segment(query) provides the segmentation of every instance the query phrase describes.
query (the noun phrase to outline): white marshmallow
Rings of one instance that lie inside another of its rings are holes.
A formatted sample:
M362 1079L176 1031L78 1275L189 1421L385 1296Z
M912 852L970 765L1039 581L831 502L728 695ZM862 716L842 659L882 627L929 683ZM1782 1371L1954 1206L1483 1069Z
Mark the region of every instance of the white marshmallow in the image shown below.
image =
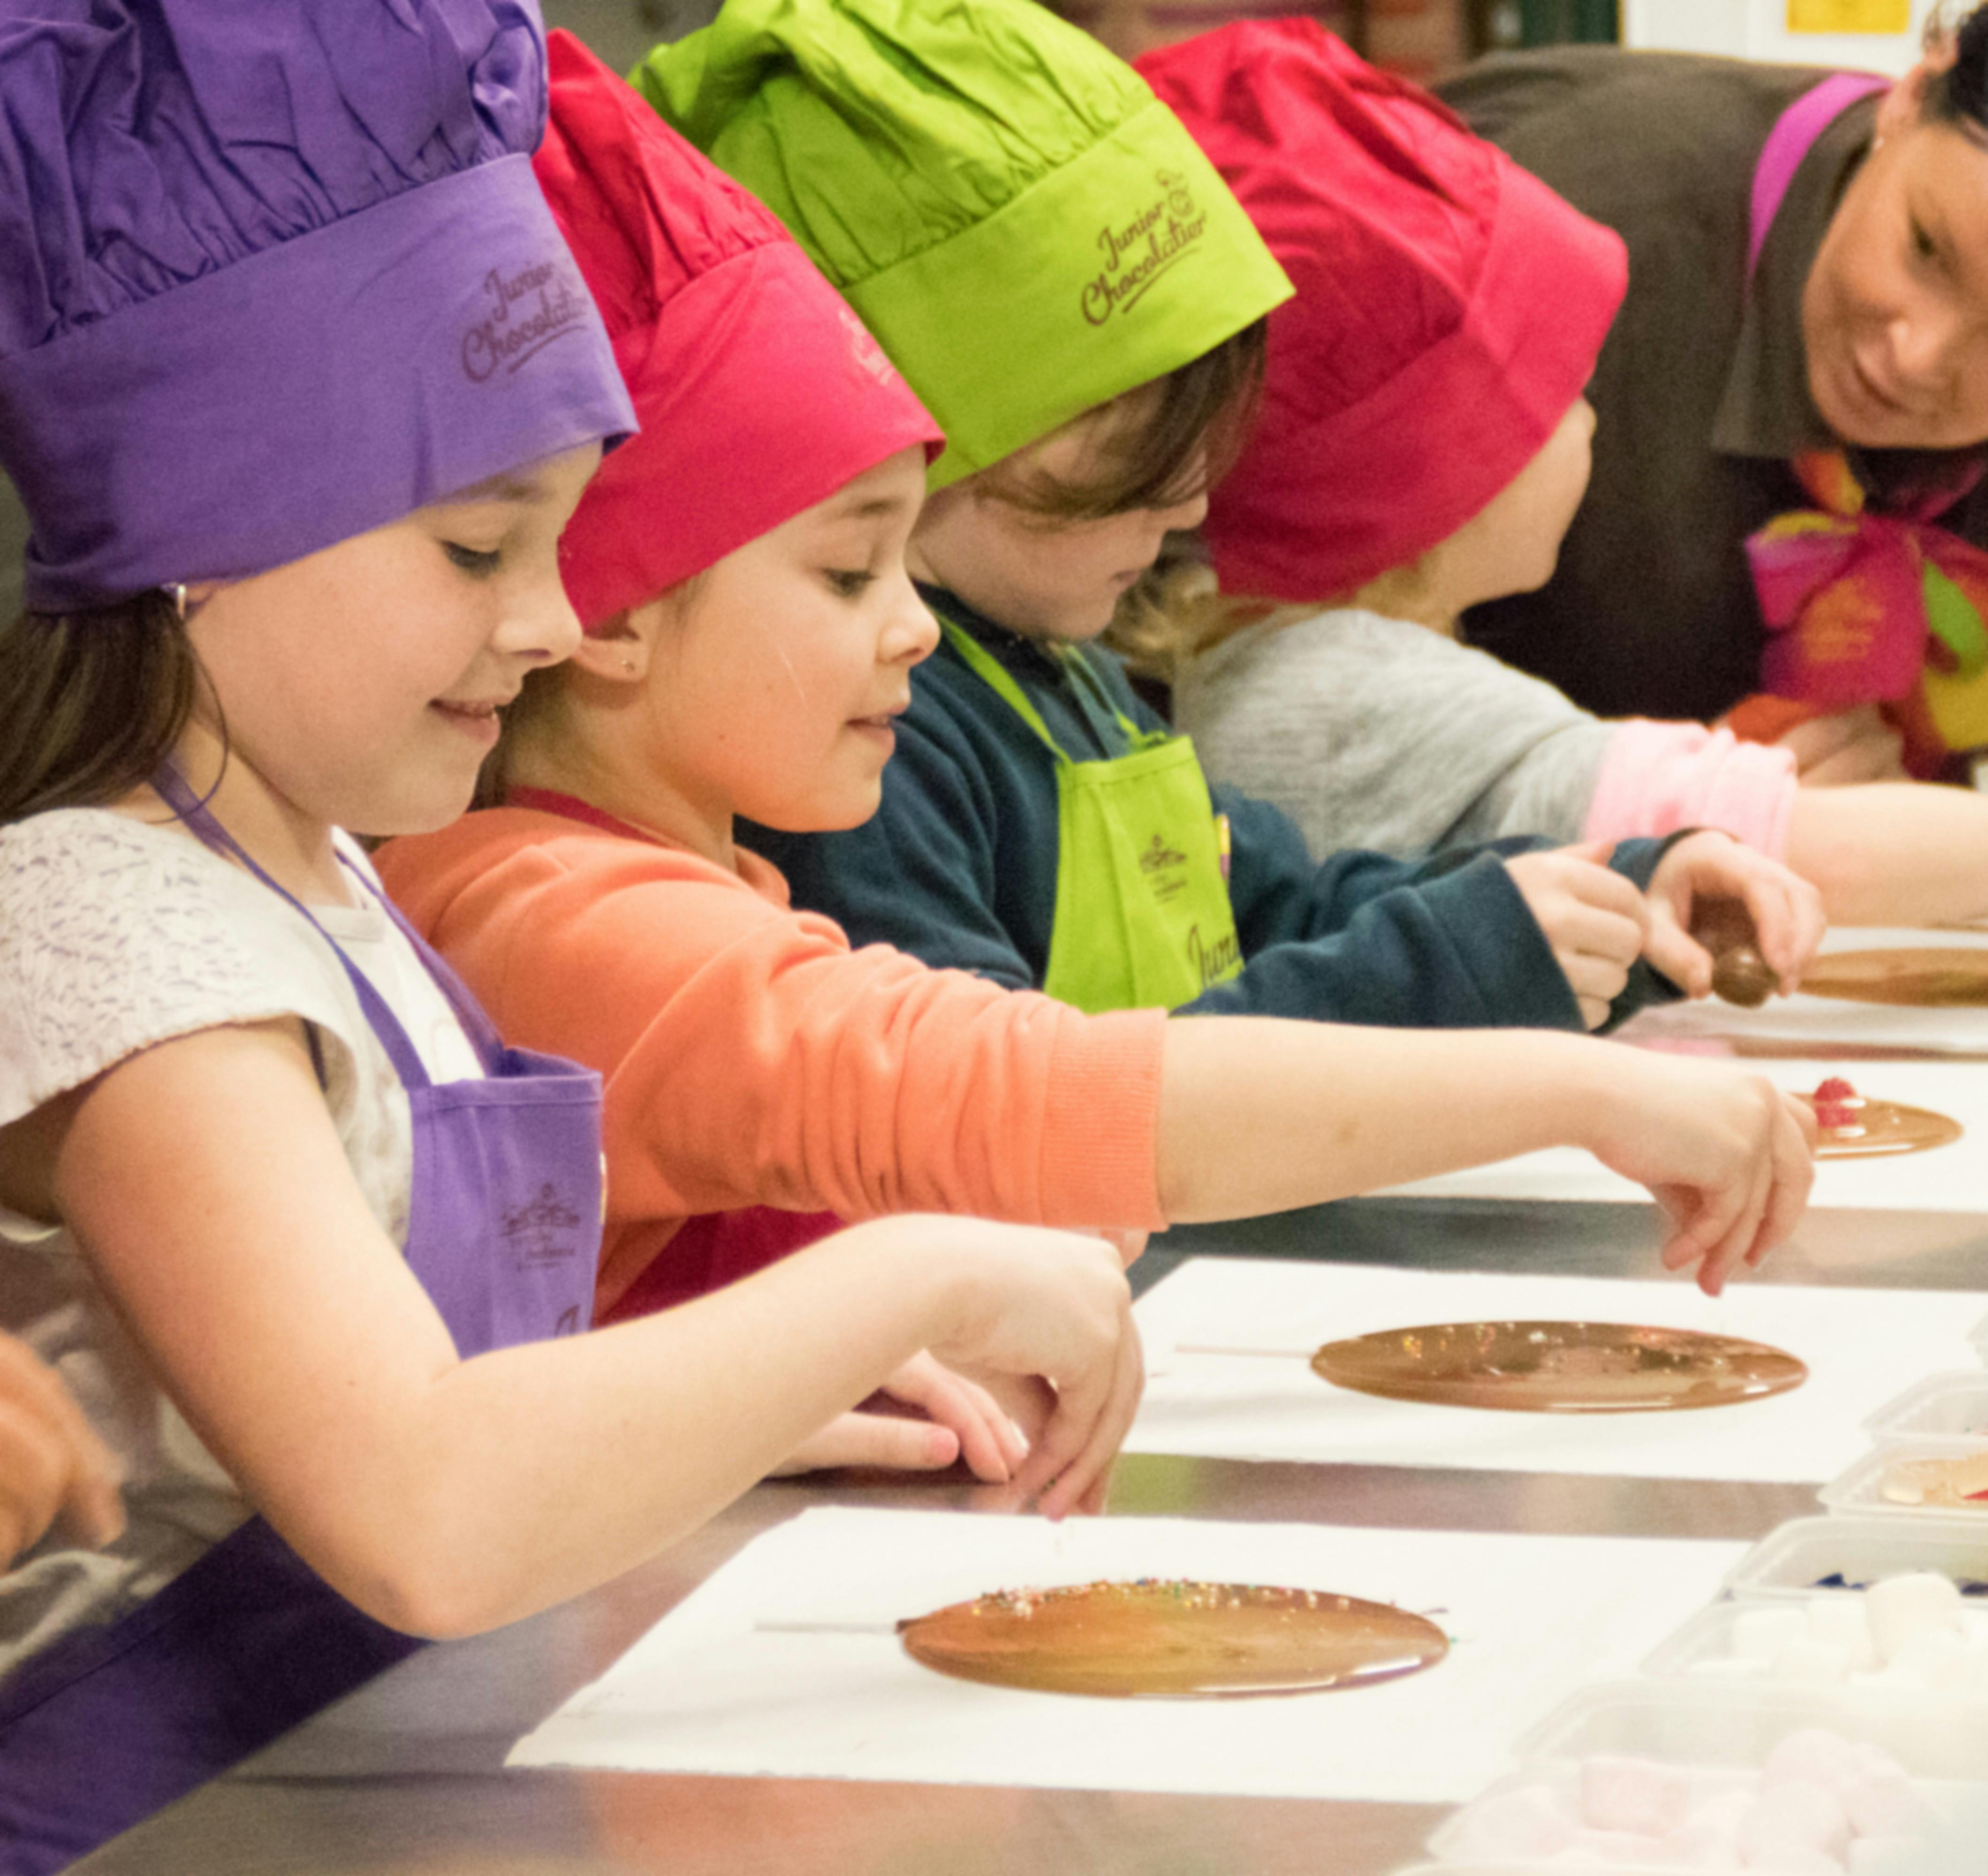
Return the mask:
M1861 1597L1836 1595L1813 1597L1806 1606L1806 1620L1810 1639L1841 1646L1850 1651L1851 1671L1873 1670L1878 1665L1867 1612Z
M1774 1679L1807 1686L1841 1685L1848 1679L1853 1661L1850 1649L1841 1644L1803 1636L1790 1642L1777 1659L1773 1671Z
M1580 1813L1581 1824L1592 1830L1631 1832L1645 1837L1663 1837L1684 1824L1689 1813L1690 1784L1687 1773L1652 1760L1611 1755L1594 1755L1583 1760L1580 1770Z
M1959 1630L1964 1627L1965 1608L1957 1586L1946 1576L1929 1572L1916 1572L1888 1578L1873 1584L1865 1594L1872 1638L1879 1659L1888 1665L1912 1637L1935 1630Z
M1965 1644L1958 1631L1949 1629L1929 1629L1912 1635L1892 1655L1886 1671L1915 1674L1936 1690L1952 1687L1965 1672L1966 1664Z
M1468 1807L1459 1816L1452 1860L1496 1861L1503 1859L1552 1856L1573 1841L1577 1828L1554 1791L1546 1785L1530 1785L1486 1797Z
M1838 1594L1811 1597L1804 1608L1805 1623L1810 1638L1854 1648L1869 1641L1869 1622L1862 1598Z
M1689 1663L1684 1670L1687 1677L1723 1680L1758 1680L1767 1677L1770 1664L1760 1659L1735 1655L1705 1657Z
M1807 1618L1800 1609L1776 1606L1747 1609L1736 1617L1733 1628L1733 1651L1737 1655L1773 1665L1790 1642L1807 1635Z

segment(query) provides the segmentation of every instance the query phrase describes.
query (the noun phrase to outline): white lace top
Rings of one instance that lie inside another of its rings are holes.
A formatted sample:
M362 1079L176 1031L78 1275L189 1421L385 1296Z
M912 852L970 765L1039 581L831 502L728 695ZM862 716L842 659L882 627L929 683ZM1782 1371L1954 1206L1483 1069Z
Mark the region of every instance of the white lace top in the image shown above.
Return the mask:
M148 1046L215 1026L296 1016L316 1032L331 1116L369 1208L397 1244L404 1241L412 1148L406 1099L330 945L277 895L176 827L154 827L103 810L54 811L0 830L0 1126L10 1123ZM127 1468L127 1533L110 1551L97 1554L69 1548L58 1531L0 1580L0 1672L74 1626L115 1618L168 1581L248 1515L236 1489L161 1393L144 1354L123 1329L67 1232L0 1209L0 1327L23 1338L59 1371ZM465 1079L482 1073L473 1049L418 958L374 897L370 868L353 847L359 905L313 911L394 1010L436 1080Z

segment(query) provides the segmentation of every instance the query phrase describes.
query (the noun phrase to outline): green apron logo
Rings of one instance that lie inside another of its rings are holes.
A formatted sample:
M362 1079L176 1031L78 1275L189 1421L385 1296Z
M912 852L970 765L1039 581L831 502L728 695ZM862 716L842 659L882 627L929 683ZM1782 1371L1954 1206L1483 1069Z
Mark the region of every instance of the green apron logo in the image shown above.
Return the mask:
M1164 169L1155 174L1160 192L1156 199L1126 222L1104 225L1096 238L1104 265L1082 290L1082 310L1086 320L1094 326L1104 324L1114 312L1131 310L1151 286L1191 251L1207 229L1207 215L1198 211L1185 175Z

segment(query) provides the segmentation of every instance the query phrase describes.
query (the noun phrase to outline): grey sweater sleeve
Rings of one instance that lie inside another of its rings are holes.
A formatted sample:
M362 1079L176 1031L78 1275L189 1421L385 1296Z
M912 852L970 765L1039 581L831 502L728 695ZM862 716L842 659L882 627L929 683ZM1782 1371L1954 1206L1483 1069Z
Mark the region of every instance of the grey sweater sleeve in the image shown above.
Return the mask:
M1278 806L1301 827L1314 858L1354 847L1404 857L1521 833L1567 844L1581 839L1602 760L1618 726L1591 717L1551 686L1417 624L1343 608L1249 627L1205 653L1182 675L1175 692L1177 725L1191 735L1210 778Z

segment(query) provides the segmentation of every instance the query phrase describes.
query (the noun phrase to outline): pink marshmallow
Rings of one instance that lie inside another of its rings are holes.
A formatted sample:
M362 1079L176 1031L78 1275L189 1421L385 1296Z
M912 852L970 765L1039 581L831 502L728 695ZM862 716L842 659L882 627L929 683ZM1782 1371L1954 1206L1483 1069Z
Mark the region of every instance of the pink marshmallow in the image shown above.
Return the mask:
M1931 1813L1905 1773L1894 1764L1882 1769L1865 1768L1840 1790L1853 1830L1860 1837L1915 1837L1930 1826Z
M1594 1830L1631 1832L1645 1837L1666 1836L1686 1822L1690 1807L1690 1782L1686 1773L1651 1760L1614 1755L1595 1755L1584 1759L1580 1768L1580 1813L1581 1823Z
M1843 1801L1831 1786L1814 1780L1790 1776L1763 1786L1756 1800L1740 1820L1736 1843L1743 1861L1750 1869L1782 1868L1794 1851L1817 1852L1827 1857L1838 1871L1851 1831Z
M1576 1827L1550 1786L1530 1785L1486 1797L1469 1806L1459 1817L1454 1850L1450 1853L1456 1860L1496 1861L1502 1859L1553 1856L1574 1840Z
M1774 1746L1763 1763L1760 1779L1763 1790L1789 1780L1829 1786L1844 1783L1854 1775L1858 1766L1858 1749L1840 1735L1824 1728L1810 1727L1790 1732Z

